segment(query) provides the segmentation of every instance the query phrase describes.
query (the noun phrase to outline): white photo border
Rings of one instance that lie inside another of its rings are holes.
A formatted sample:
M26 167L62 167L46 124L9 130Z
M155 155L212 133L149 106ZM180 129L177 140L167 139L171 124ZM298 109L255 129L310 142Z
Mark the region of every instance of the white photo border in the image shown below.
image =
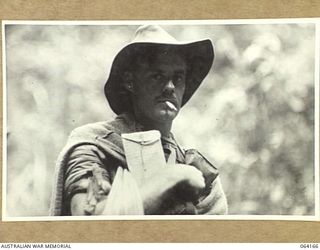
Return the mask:
M13 20L2 20L2 70L3 94L2 99L3 111L3 118L2 122L3 128L2 133L3 135L2 146L2 221L86 221L109 220L231 220L257 220L261 221L269 220L273 221L277 220L286 221L320 221L320 205L319 201L320 195L320 187L319 180L320 176L319 163L319 78L320 68L319 64L320 56L320 18L281 18L279 19L231 19L209 20L132 20L110 21L57 21ZM315 177L314 181L315 199L315 214L303 216L287 215L196 215L171 215L167 216L163 215L153 215L131 216L126 215L116 216L43 216L15 217L6 215L7 195L7 138L6 134L7 130L7 94L6 71L6 52L5 25L98 25L135 25L150 24L167 25L208 24L218 25L247 24L303 24L315 24L315 74L314 85L315 89L314 94L315 100L314 115L315 119L314 142L314 171Z

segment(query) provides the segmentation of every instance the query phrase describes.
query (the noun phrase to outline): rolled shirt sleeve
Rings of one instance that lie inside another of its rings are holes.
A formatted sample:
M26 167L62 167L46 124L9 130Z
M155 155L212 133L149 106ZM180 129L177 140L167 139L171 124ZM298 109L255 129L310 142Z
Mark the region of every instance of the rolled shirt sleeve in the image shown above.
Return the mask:
M69 158L66 171L66 176L64 189L66 195L66 199L70 201L73 195L77 193L86 193L89 186L89 182L92 177L96 171L93 169L101 168L100 174L100 178L104 181L111 185L111 179L110 172L105 170L106 163L108 159L106 157L96 146L92 145L83 145L74 149Z

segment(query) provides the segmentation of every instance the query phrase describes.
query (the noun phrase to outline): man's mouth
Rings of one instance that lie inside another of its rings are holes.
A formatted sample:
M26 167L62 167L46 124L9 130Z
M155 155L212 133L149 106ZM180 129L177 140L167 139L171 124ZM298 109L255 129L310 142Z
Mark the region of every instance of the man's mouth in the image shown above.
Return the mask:
M173 103L169 101L165 101L165 103L168 107L170 109L174 111L178 111L176 107Z
M159 102L164 104L167 108L173 111L178 111L177 105L175 101L174 100L166 99L162 99L160 100L159 101Z

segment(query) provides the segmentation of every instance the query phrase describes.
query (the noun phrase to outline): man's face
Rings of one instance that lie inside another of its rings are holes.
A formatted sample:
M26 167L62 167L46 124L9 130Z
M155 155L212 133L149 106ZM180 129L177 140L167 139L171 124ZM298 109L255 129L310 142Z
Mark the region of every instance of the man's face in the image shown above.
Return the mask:
M159 54L154 57L151 62L147 63L142 62L134 73L134 77L132 95L133 108L136 116L146 122L153 122L162 123L172 121L177 115L181 107L183 95L185 90L186 72L187 69L185 61L178 54L168 53Z

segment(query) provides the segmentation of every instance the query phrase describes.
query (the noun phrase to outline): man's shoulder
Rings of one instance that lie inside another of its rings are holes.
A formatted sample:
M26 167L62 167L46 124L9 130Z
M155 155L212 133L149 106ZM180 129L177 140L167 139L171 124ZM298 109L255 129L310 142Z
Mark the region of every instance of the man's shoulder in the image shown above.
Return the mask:
M78 127L72 130L70 136L70 138L78 137L85 138L92 138L103 137L107 135L112 132L114 132L118 129L115 123L115 120L110 120L108 121L102 121L91 123L86 124Z
M70 137L74 137L79 136L83 137L92 136L102 136L106 133L107 133L112 130L111 129L110 125L109 125L111 121L101 121L99 122L89 123L78 127L72 130Z
M91 136L89 137L96 136L105 136L113 132L119 135L122 133L127 133L127 132L132 130L131 125L132 125L130 121L124 116L121 116L121 115L109 120L91 123L86 124L76 128L71 132L71 137L78 136Z

